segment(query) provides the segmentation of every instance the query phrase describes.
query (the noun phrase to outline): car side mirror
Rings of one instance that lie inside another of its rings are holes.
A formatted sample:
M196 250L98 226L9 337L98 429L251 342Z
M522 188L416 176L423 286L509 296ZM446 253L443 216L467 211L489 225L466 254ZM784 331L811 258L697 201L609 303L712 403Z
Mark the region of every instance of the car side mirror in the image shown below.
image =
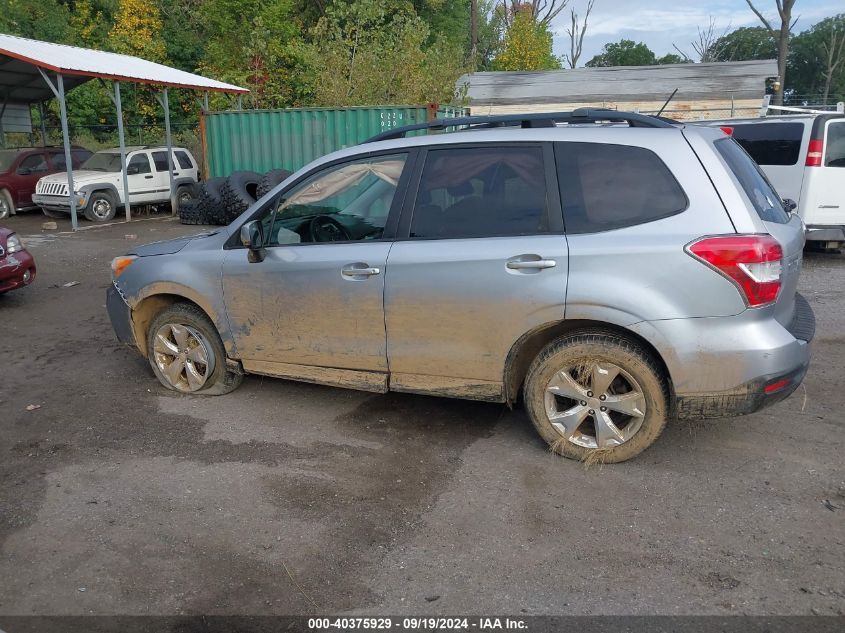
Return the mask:
M23 176L27 176L32 174L32 170L30 168L22 167L17 170L17 174Z
M263 226L261 222L257 220L253 220L243 225L240 230L240 238L242 245L249 249L248 258L251 263L262 262L265 256Z
M794 212L798 205L794 200L787 198L783 199L783 205L786 211L790 213Z

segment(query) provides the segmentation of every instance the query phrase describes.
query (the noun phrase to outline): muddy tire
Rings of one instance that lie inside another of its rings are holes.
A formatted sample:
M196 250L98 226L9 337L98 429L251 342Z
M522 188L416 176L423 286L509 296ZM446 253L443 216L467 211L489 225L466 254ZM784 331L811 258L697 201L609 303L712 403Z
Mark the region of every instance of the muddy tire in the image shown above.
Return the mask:
M198 195L196 200L198 205L199 213L204 219L203 223L221 225L225 224L226 210L222 196L222 189L226 179L224 178L212 178L200 184Z
M524 394L527 409L534 426L553 451L565 457L589 463L617 463L633 458L656 441L666 425L669 404L668 385L659 364L650 354L634 341L604 330L586 330L567 335L553 341L544 348L530 366L525 383Z
M258 185L256 195L259 199L271 191L278 185L292 175L292 172L284 169L275 169L267 172L262 176Z
M197 201L193 200L180 204L178 213L180 222L187 225L193 225L208 224L207 218L205 214Z
M221 192L226 211L225 224L229 224L257 201L257 188L261 177L258 173L247 171L239 171L230 175L223 186Z
M85 218L92 222L99 223L108 222L114 218L117 210L117 205L114 197L110 192L104 191L99 191L92 194L85 209L84 214Z
M5 219L14 214L14 207L10 193L3 188L0 192L0 220Z
M177 303L163 309L152 321L147 333L147 351L148 359L155 375L164 386L174 391L207 395L223 395L236 389L242 382L243 374L227 366L225 350L216 328L206 314L193 304Z

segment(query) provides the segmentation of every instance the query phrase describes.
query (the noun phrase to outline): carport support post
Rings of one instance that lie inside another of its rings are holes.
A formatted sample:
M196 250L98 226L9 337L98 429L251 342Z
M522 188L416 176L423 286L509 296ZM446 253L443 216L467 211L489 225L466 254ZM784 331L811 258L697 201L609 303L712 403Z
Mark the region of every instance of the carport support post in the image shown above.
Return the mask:
M68 180L68 193L71 211L72 230L77 230L77 221L76 198L74 191L73 174L73 165L69 135L63 75L59 73L57 75L57 89L60 108L62 130L63 136L65 158Z
M113 98L117 113L117 122L121 160L123 186L125 207L125 216L127 222L131 220L131 210L129 198L128 176L123 122L120 83L114 80L114 96Z
M169 176L170 198L172 210L172 214L176 215L178 210L177 206L174 182L174 175L173 156L171 130L168 89L164 87L163 92L163 105L165 117L165 130Z

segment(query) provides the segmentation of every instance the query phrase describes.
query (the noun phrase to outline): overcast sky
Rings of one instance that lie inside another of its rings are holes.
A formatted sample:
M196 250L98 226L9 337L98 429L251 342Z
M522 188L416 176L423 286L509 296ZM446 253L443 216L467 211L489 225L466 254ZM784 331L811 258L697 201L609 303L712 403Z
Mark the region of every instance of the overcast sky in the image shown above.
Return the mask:
M673 42L690 55L695 56L690 43L697 37L697 26L706 26L712 14L720 34L726 27L759 26L759 20L751 11L744 0L596 0L584 41L584 48L579 66L601 51L604 44L625 38L644 42L659 56L673 51ZM845 11L845 0L797 0L792 15L800 19L794 30L799 32L826 17ZM570 19L568 6L558 17L552 26L555 34L554 51L557 56L569 51L569 38L565 32ZM777 20L774 0L756 0L755 4L774 24ZM570 6L574 6L579 13L583 12L588 0L570 0Z

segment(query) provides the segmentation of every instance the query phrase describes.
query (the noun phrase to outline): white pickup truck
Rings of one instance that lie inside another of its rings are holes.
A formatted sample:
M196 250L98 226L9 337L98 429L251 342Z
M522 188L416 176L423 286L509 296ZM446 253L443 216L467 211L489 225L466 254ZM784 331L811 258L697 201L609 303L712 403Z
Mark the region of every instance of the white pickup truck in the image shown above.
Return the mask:
M73 183L77 209L91 222L107 222L115 216L117 208L125 204L123 178L119 149L107 149L95 153L77 170L73 170ZM170 202L170 181L166 147L127 147L127 178L130 205L150 205ZM67 173L58 173L41 178L36 185L33 200L48 217L66 217L70 212L70 201ZM188 150L183 148L173 148L173 163L177 202L180 203L192 197L194 185L198 179L197 162Z

